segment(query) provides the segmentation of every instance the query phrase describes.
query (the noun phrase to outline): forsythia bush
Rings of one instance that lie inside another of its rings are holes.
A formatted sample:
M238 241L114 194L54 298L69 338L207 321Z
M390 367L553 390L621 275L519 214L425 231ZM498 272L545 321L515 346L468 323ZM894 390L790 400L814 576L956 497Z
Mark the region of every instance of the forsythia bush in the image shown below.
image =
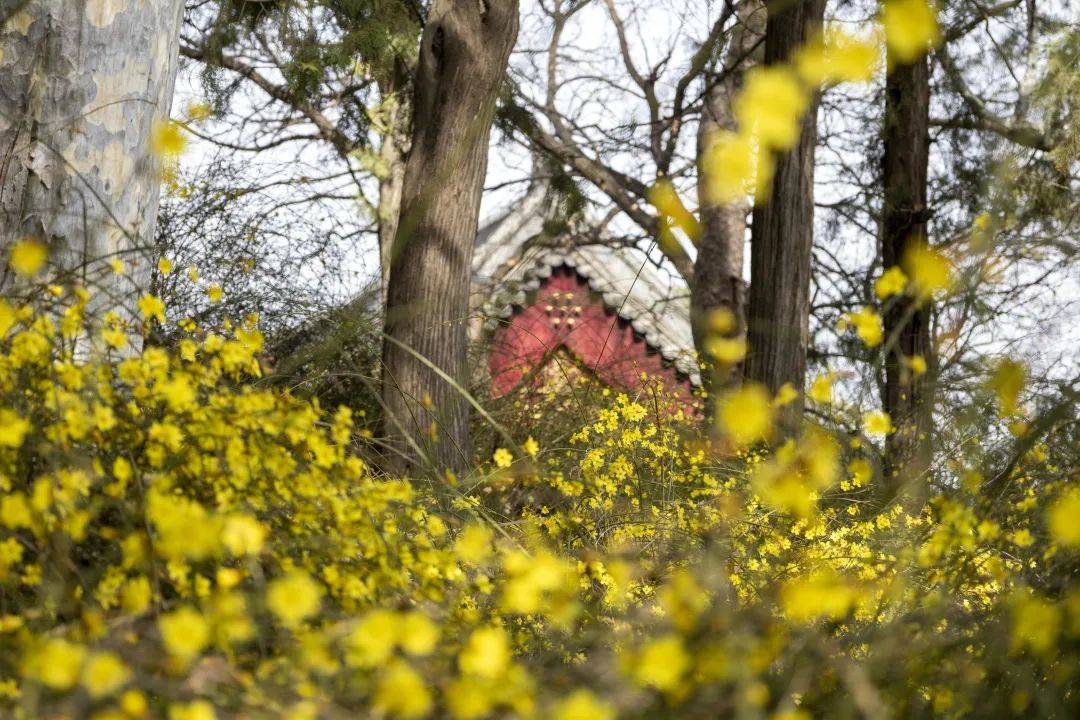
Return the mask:
M518 454L502 448L488 469L443 487L375 477L349 449L352 418L345 407L332 414L278 390L259 389L261 338L253 319L212 333L188 324L176 351L133 347L134 339L115 314L94 328L83 317L89 295L55 287L33 306L0 305L0 706L12 717L170 718L505 717L605 720L617 717L1076 716L1080 659L1080 593L1075 586L1080 496L1048 444L1034 445L989 496L974 450L961 466L940 473L946 487L918 511L881 503L874 497L874 453L868 437L843 438L816 426L773 451L762 441L775 403L751 386L726 399L727 436L703 440L681 414L656 416L624 394L575 435L568 450L546 451L532 438ZM148 295L138 304L146 324L164 319L161 301Z

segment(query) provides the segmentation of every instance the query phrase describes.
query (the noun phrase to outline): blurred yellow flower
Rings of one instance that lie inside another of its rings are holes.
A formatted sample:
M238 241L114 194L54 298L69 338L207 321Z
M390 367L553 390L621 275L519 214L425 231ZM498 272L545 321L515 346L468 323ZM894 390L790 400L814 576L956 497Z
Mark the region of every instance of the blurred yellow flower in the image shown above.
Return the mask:
M717 415L720 426L736 445L746 445L764 439L772 429L773 407L768 391L764 386L754 383L748 383L721 399Z
M17 448L23 444L25 438L31 427L30 422L19 416L14 410L6 409L0 409L0 447Z
M915 297L926 298L938 292L946 292L952 287L953 275L952 266L948 259L939 252L919 242L912 242L907 246L901 264L910 281L910 290Z
M266 598L267 606L278 618L284 626L291 628L296 627L306 619L319 611L323 593L322 588L303 571L294 570L270 583L267 589Z
M48 250L45 244L32 238L25 238L12 245L9 261L9 265L15 272L24 277L32 277L38 274L48 258Z
M802 118L809 101L809 94L793 70L783 66L757 67L747 73L744 88L735 101L735 112L740 128L752 131L757 141L767 148L784 151L791 148L798 142Z
M892 266L884 271L882 275L876 280L874 288L876 294L879 299L884 300L901 293L905 290L908 281L907 277L900 266Z
M91 696L95 698L113 694L129 681L131 674L130 670L118 656L110 651L92 653L87 660L82 673L82 684Z
M881 318L875 310L869 306L865 306L855 313L850 313L845 316L845 320L855 328L857 334L864 344L870 349L882 343L884 335L883 327Z
M830 404L832 401L832 393L833 379L831 373L825 373L814 378L808 394L811 399L820 404Z
M143 316L147 320L155 319L160 323L164 324L165 320L164 313L165 309L163 301L151 294L147 294L138 300L138 307Z
M1047 525L1051 535L1055 541L1067 547L1075 547L1080 546L1080 489L1073 488L1066 491L1052 503L1047 513Z
M805 45L796 53L795 64L800 76L810 85L819 85L825 83L864 82L871 80L879 65L880 51L880 40L872 37L863 38L852 35L837 27L831 26L818 39Z
M587 689L581 688L574 691L554 704L550 716L552 720L614 720L616 715L614 707L608 702L600 700L594 693Z
M496 467L505 469L510 467L513 462L513 456L511 452L504 448L497 448L493 455L493 461Z
M656 688L663 691L670 691L676 688L690 667L690 658L683 645L682 639L677 634L669 634L651 640L640 649L634 664L634 677L640 684Z
M407 720L427 716L432 705L432 697L422 678L414 669L404 662L399 660L392 663L381 674L377 682L373 696L373 709Z
M901 63L910 63L935 47L940 41L940 31L937 18L938 10L936 3L925 0L886 0L883 4L881 16L884 27L889 59Z
M882 410L876 410L865 413L863 417L863 430L867 435L883 437L891 433L893 429L890 415L886 412Z
M1026 367L1021 363L1011 359L1002 359L996 365L988 381L988 385L996 395L1002 416L1008 416L1016 412L1020 395L1024 388L1026 381Z
M499 627L490 626L476 629L471 634L458 658L459 665L462 672L484 678L497 678L505 673L511 660L510 640L505 630Z
M183 662L188 662L198 656L208 644L210 640L210 626L199 612L187 605L175 611L161 616L157 622L164 646L169 653Z
M176 122L169 120L160 120L155 122L151 135L150 144L150 149L153 154L159 157L168 159L176 157L183 153L187 141L181 126Z
M35 679L54 690L67 690L74 686L78 680L86 654L86 647L60 638L51 638L46 640L39 646L31 650L24 659L22 671L25 676Z

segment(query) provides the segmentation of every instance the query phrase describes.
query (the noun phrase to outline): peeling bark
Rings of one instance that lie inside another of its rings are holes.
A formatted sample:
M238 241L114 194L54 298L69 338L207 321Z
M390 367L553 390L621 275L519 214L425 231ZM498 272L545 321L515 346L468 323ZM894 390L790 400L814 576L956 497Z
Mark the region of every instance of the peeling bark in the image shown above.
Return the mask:
M147 277L158 205L160 166L148 149L154 123L169 116L178 59L178 37L184 7L180 0L30 0L0 28L0 250L26 236L42 239L50 246L50 259L58 276L69 274L103 296L102 307L126 303L138 288L140 278ZM118 256L136 270L123 279L111 273L106 261ZM7 291L12 281L5 262L0 271L0 289Z
M491 0L485 3L434 0L423 34L415 85L412 141L405 172L400 218L390 260L383 358L383 393L389 449L408 462L393 464L403 471L419 465L424 456L437 468L464 469L470 460L468 421L466 344L472 259L495 100L518 29L518 0Z

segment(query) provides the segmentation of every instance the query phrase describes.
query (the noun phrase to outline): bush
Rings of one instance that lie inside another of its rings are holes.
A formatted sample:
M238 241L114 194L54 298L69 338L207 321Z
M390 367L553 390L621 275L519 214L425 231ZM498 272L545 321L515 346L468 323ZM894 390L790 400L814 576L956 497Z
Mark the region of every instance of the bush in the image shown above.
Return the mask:
M280 388L258 384L263 339L252 318L211 331L183 321L176 353L141 344L118 316L96 326L83 318L87 293L57 288L35 307L0 304L0 648L0 690L5 714L20 717L169 718L173 720L238 717L701 717L1076 716L1080 615L1077 569L1077 490L1069 488L1069 419L1015 429L1022 439L992 448L969 444L949 467L934 470L939 491L923 509L883 503L876 491L873 440L816 426L771 449L767 429L703 437L685 415L658 414L620 394L563 447L502 448L472 475L442 484L376 477L350 449L352 414L344 406L331 413ZM140 302L143 334L163 316L161 302L149 295Z

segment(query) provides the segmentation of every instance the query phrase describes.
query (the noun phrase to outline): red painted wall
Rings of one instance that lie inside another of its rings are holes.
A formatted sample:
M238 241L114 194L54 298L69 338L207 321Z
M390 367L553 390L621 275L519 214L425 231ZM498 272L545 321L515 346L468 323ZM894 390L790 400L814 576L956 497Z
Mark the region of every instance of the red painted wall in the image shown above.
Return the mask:
M663 357L634 332L630 324L605 307L598 294L591 292L586 280L572 269L561 266L536 290L527 306L515 309L515 313L495 330L489 359L493 396L500 397L511 391L546 362L554 352L563 346L585 367L592 371L605 383L615 388L631 390L640 384L642 371L652 378L660 378L668 389L687 404L691 404L693 387L688 378L663 361ZM536 381L540 381L544 373L535 373Z

